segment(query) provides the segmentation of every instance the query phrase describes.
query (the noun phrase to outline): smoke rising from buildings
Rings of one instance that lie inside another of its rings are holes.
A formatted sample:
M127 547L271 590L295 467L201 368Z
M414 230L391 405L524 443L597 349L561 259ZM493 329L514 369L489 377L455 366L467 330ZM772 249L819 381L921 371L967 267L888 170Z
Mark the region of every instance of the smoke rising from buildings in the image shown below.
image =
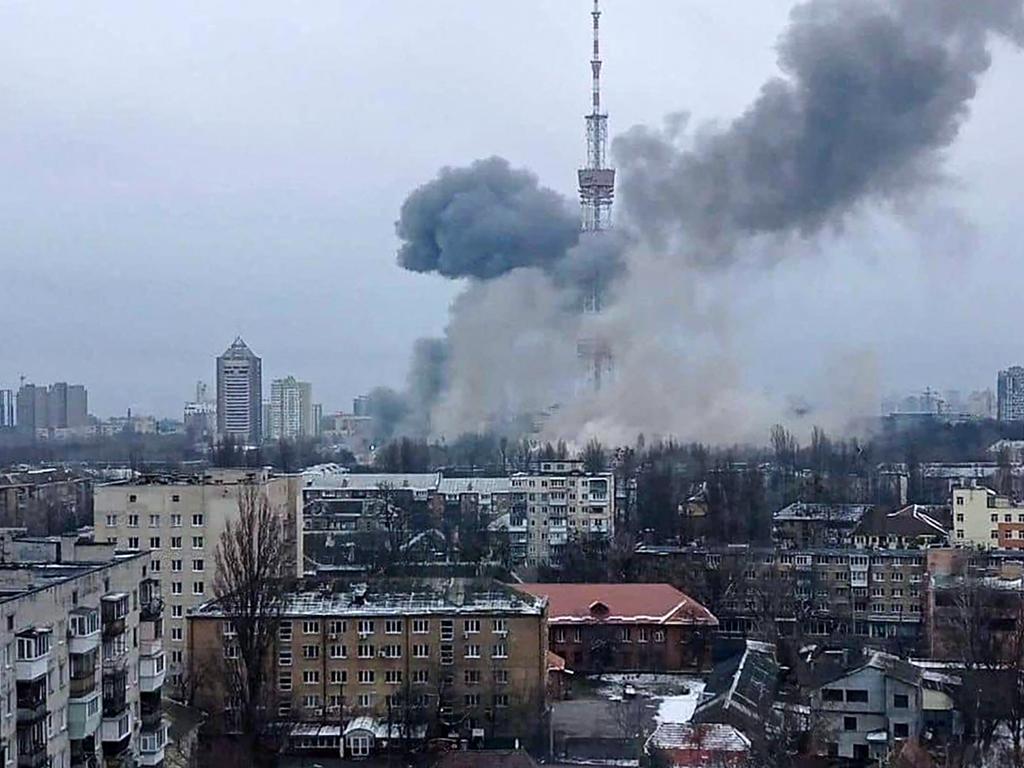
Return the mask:
M629 441L642 431L710 441L757 439L789 410L784 404L751 393L731 344L731 301L743 285L734 275L740 256L762 252L758 240L803 241L868 206L907 200L942 178L942 152L958 135L981 77L990 65L990 38L999 34L1019 44L1024 36L1021 0L863 0L812 0L797 7L777 47L781 74L765 83L753 104L731 124L684 133L685 121L671 119L669 129L633 128L614 142L614 153L620 173L620 222L615 235L581 239L577 219L564 199L539 185L535 177L496 158L449 170L412 193L401 209L399 263L408 269L470 279L463 294L454 301L445 338L424 361L418 353L407 391L408 423L433 436L487 428L518 414L557 406L546 427L554 436ZM597 332L615 349L616 377L598 393L579 393L575 339ZM601 282L608 306L602 315L582 315L578 302L595 279ZM833 426L850 414L841 408L809 417ZM852 385L849 401L865 401L871 380Z

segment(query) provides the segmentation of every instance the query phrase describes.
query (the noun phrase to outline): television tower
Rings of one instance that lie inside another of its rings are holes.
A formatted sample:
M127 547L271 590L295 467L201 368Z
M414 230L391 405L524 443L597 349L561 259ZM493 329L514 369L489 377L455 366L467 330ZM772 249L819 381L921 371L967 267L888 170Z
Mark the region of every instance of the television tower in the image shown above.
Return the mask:
M592 13L593 25L593 49L591 62L592 78L592 112L586 116L587 160L586 166L578 170L578 177L582 219L582 230L585 237L597 236L611 227L611 211L614 194L615 170L606 166L607 140L607 114L602 112L600 85L602 62L600 52L600 12L599 0L594 0ZM577 351L583 366L588 388L598 392L601 388L603 379L612 373L612 356L608 342L599 338L583 338L578 342ZM596 273L583 301L584 314L596 314L601 312L603 304L603 282L600 274Z

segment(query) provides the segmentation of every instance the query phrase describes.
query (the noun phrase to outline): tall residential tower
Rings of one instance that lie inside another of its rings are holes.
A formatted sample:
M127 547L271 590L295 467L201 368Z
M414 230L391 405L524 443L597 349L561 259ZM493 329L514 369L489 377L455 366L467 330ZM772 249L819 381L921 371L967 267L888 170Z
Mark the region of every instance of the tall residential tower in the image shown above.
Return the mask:
M217 422L218 434L221 438L228 437L253 445L259 445L262 439L262 388L261 359L252 352L241 338L237 337L228 349L217 360Z

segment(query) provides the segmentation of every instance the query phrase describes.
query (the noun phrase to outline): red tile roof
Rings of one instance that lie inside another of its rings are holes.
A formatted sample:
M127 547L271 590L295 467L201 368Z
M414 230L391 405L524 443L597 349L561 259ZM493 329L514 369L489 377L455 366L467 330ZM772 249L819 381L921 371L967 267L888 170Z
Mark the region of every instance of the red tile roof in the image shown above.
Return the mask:
M688 624L716 626L718 622L712 613L704 606L668 584L592 584L535 583L516 585L516 588L535 596L549 598L549 624L581 622Z

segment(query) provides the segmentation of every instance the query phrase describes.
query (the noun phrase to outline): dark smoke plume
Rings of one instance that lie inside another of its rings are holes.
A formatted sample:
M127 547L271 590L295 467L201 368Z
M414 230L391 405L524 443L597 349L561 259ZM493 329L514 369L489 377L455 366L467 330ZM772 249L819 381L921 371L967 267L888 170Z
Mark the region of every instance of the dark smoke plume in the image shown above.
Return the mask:
M840 219L867 198L896 198L938 177L938 152L952 143L968 114L968 104L991 60L986 46L990 32L1021 40L1021 0L813 0L793 9L790 26L777 46L782 77L767 81L753 105L724 131L699 134L691 148L680 149L673 134L637 127L615 141L614 149L621 171L621 197L631 222L652 242L664 246L691 243L695 261L717 263L742 237L796 231L806 235Z
M545 267L560 259L577 243L579 236L578 214L570 209L561 195L539 185L536 176L525 170L512 169L505 159L494 157L475 162L467 168L444 168L437 178L413 191L403 203L395 231L403 242L398 253L398 264L411 271L436 272L450 278L469 277L492 279L519 267Z

